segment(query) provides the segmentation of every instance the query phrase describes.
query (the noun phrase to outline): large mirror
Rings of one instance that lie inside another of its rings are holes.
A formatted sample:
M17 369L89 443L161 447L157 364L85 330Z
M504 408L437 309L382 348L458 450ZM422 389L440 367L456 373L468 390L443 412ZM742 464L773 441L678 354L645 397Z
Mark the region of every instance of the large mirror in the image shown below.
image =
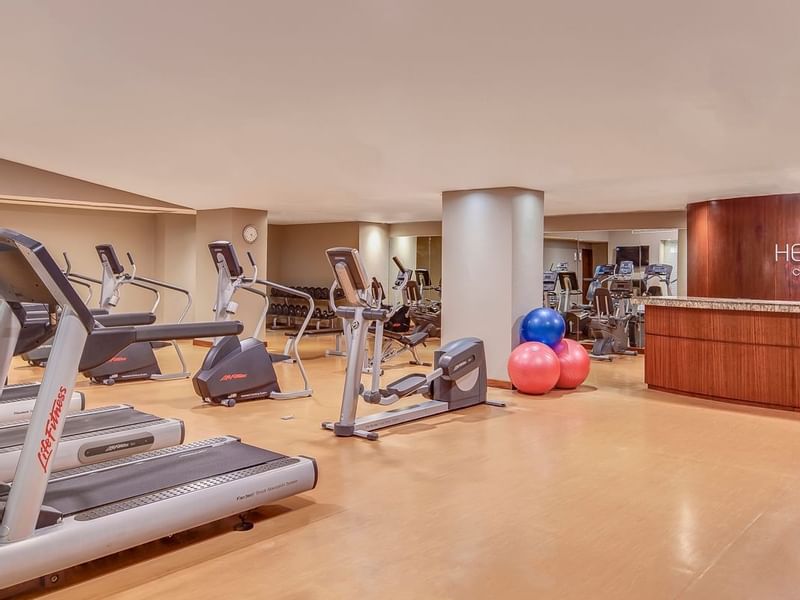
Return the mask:
M392 257L396 257L405 269L411 271L411 280L404 292L394 289L388 290L388 297L393 305L406 304L405 308L398 310L395 316L403 314L403 326L412 329L424 330L430 338L439 338L441 328L442 236L403 236L390 238L389 252L390 262L389 266L390 284L394 283L399 270Z

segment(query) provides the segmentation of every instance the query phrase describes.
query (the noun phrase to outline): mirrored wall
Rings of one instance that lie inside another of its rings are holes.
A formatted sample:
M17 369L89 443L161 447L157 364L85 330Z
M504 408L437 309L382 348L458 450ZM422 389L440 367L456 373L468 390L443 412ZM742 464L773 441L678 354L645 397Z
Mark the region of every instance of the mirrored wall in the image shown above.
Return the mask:
M433 288L439 287L442 279L442 236L403 236L390 238L389 255L390 259L389 272L391 285L397 273L397 267L391 259L396 255L406 268L414 270L418 278L425 278L423 272L427 273L430 284ZM426 296L432 293L438 295L433 289L425 291ZM397 300L394 293L390 292L393 301Z
M641 276L647 264L668 264L673 268L669 290L663 289L664 294L677 295L677 284L679 276L678 229L648 230L615 230L571 232L546 232L544 247L544 266L546 270L557 270L558 265L566 262L567 270L575 272L584 295L595 269L602 264L616 264L624 259L634 261L634 276Z

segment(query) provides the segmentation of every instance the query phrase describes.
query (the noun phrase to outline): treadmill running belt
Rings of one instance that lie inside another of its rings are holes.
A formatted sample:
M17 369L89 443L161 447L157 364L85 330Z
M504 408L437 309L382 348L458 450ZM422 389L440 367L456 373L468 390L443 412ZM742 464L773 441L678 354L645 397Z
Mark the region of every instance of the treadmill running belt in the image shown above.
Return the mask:
M0 395L0 401L7 402L11 402L23 399L35 398L38 393L40 385L39 383L33 383L29 384L16 384L6 385Z
M127 463L123 466L102 471L91 472L86 475L51 482L47 489L43 504L54 508L64 515L79 513L89 509L215 476L251 467L287 457L283 455L238 442L233 442L147 461Z
M78 436L109 429L160 421L160 417L128 408L98 412L80 412L69 415L65 422L62 439L72 436ZM27 422L13 427L0 428L0 451L18 447L23 444L28 429Z

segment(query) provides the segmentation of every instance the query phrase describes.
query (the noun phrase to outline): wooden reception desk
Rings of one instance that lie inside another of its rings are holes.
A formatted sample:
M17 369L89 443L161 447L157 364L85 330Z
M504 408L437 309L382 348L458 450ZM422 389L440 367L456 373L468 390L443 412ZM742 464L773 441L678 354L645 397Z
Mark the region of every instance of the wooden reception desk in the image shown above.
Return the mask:
M800 410L800 302L794 302L686 297L652 297L635 299L645 304L645 380L649 388L683 394L792 410Z

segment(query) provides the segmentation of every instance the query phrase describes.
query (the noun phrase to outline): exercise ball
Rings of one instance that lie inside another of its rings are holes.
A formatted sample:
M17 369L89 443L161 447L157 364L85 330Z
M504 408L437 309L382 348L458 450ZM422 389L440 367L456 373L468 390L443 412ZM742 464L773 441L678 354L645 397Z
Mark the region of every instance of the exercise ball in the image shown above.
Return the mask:
M549 392L555 385L559 378L560 372L559 360L554 351L547 345L537 342L526 342L516 347L510 355L507 366L510 379L515 387L520 391L527 394L543 394Z
M574 389L581 385L586 379L590 370L590 358L588 353L584 347L579 343L570 339L563 339L555 351L560 364L560 375L555 387L562 389Z
M549 308L542 307L530 311L523 319L520 330L520 336L523 341L528 342L539 342L552 347L556 346L563 338L566 329L566 325L562 316L556 311Z

